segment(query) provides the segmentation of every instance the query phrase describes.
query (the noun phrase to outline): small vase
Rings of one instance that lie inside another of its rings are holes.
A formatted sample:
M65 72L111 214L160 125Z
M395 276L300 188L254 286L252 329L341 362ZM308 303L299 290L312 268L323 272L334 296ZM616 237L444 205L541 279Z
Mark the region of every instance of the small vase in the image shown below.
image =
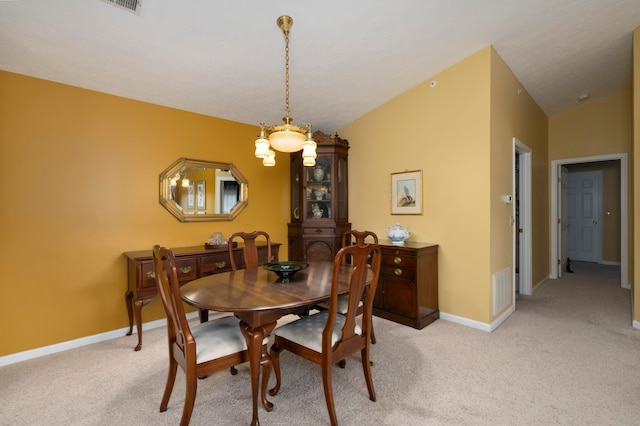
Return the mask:
M408 239L411 235L411 231L403 227L397 222L393 227L388 228L386 231L388 238L392 241L392 245L403 246L406 239Z

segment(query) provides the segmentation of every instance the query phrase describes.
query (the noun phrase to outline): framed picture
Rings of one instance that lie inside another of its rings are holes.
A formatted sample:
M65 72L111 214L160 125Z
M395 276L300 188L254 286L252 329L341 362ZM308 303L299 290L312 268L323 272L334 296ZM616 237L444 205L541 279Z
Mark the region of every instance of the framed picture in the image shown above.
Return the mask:
M416 171L408 171L391 174L391 214L422 214L422 170Z
M187 208L190 209L194 209L194 186L193 182L189 182L188 186L187 201Z
M206 206L206 198L205 185L205 181L199 181L197 182L196 183L196 205L198 210L205 210Z

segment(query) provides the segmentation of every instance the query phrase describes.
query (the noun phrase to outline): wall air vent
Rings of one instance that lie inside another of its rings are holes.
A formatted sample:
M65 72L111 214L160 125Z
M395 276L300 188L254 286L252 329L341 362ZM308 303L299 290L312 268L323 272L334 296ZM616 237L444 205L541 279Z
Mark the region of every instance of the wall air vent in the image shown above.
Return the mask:
M139 15L142 4L142 0L102 0L102 1L113 5L122 9L124 9Z

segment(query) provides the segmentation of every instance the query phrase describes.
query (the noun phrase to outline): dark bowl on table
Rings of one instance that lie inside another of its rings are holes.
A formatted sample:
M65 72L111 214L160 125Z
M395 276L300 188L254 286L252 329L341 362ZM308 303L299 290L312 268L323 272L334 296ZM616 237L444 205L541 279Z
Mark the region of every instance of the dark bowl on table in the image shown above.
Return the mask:
M281 281L282 282L289 282L290 279L295 273L308 267L308 263L297 261L283 261L281 262L272 262L262 265L262 267L277 274Z

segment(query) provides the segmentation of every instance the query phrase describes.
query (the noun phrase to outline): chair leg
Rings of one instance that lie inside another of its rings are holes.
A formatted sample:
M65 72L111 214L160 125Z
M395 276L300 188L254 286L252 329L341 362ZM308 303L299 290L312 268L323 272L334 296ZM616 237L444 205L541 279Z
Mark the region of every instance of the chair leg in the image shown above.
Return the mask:
M376 401L376 396L373 384L371 372L371 363L369 353L369 349L368 344L361 352L362 362L365 379L367 386L371 402L372 401Z
M167 380L164 393L161 401L160 408L160 412L163 412L167 410L168 403L171 395L175 380L176 376L177 370L178 365L175 359L170 358L170 362Z
M325 396L326 403L331 423L332 426L338 426L337 418L335 410L334 402L332 390L331 372L332 364L329 362L322 362L322 377Z
M266 395L267 388L270 374L272 369L272 361L267 351L265 344L262 349L261 359L260 364L262 367L262 374L261 395L262 403L264 407L267 412L271 412L273 409L273 404L267 400Z
M188 426L191 418L194 406L196 396L197 388L197 379L194 371L189 371L191 372L186 372L186 388L185 399L182 416L180 422L180 426Z
M374 331L373 324L371 326L371 342L372 344L376 344L376 339Z
M270 356L273 369L276 379L276 383L274 387L269 390L269 395L274 396L278 393L281 385L281 376L279 358L280 353L282 349L273 344L270 350Z

